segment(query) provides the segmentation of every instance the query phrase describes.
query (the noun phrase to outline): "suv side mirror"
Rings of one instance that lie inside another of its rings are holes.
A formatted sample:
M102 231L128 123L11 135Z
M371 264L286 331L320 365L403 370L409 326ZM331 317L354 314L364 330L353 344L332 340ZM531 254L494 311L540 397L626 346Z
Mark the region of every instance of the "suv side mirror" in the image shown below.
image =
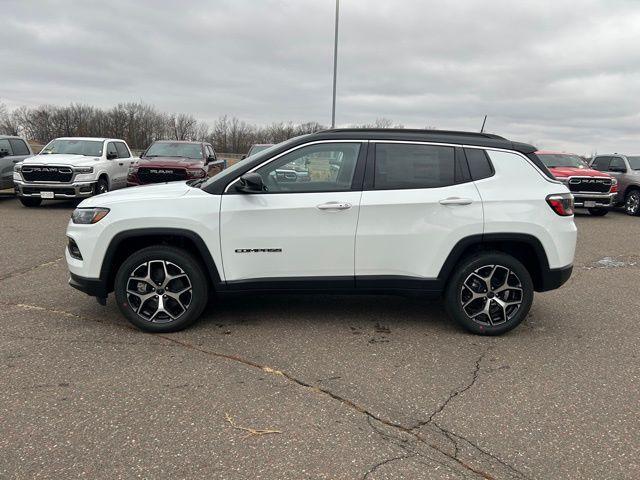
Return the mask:
M262 177L258 173L254 172L250 172L245 174L241 176L239 184L236 186L236 190L243 193L260 193L266 191L266 187L263 182Z
M9 155L9 154L8 150L4 149L0 150L0 158L2 158Z
M108 152L106 156L106 159L111 160L118 158L118 157L117 153L113 152Z

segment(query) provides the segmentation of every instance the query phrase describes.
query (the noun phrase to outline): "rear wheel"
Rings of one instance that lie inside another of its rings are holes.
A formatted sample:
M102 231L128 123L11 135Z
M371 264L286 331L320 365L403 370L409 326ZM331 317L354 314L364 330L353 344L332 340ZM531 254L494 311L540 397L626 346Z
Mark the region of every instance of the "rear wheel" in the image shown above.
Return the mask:
M40 206L42 202L42 199L37 197L24 197L20 196L19 199L22 204L23 205L30 208Z
M498 252L483 252L464 259L449 280L445 294L445 305L450 315L464 328L473 333L483 335L498 335L513 329L525 319L531 307L534 293L533 284L530 274L520 261L509 255Z
M129 321L142 330L159 333L181 330L192 324L201 314L207 303L208 297L208 287L206 277L197 260L185 251L177 248L165 246L155 246L143 249L131 255L121 266L116 275L114 287L116 300L121 311Z
M603 216L607 214L608 213L608 209L604 208L589 208L588 210L591 216Z
M628 215L636 216L640 215L640 190L635 190L635 189L626 194L625 201L625 210Z

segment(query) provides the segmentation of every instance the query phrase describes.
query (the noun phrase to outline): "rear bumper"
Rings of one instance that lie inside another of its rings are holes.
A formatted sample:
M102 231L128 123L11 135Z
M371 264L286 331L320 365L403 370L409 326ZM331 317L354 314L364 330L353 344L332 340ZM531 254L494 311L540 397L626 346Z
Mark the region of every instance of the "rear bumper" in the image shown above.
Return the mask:
M96 182L80 182L64 184L65 183L30 183L14 180L14 185L17 196L25 197L34 197L41 198L41 192L53 192L54 198L58 199L71 198L84 198L92 196L94 192L94 186Z
M568 281L572 273L573 265L569 265L565 267L554 269L548 269L542 272L542 276L540 286L536 291L543 292L553 290L558 288Z
M574 198L574 207L585 208L585 202L594 202L593 206L588 207L590 208L599 207L612 207L614 204L616 193L601 193L579 192L571 192Z

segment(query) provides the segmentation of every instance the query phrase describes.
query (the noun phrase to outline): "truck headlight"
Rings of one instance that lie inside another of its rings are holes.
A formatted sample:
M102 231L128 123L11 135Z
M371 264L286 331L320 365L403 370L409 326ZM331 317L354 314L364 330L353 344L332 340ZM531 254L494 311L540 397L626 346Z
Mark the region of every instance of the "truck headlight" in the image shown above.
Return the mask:
M88 174L93 173L94 170L93 167L75 167L74 169L76 173L81 174Z
M110 210L106 208L101 208L97 207L95 208L78 208L73 211L71 218L73 223L80 224L94 224L98 222L102 219L108 214Z
M15 163L13 171L17 173L20 173L22 168L22 164L20 163L16 164Z
M200 169L187 169L187 176L190 178L201 178L205 176L206 174L204 170Z

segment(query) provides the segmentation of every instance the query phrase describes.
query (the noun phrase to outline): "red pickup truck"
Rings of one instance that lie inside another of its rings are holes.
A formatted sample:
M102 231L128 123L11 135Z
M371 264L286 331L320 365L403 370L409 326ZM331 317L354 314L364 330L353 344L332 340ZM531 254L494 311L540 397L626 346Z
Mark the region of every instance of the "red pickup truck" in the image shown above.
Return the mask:
M573 194L575 207L587 208L591 215L598 216L605 216L614 205L618 187L617 180L607 173L591 169L587 163L577 155L568 153L545 151L539 151L535 153L556 178L565 184Z

